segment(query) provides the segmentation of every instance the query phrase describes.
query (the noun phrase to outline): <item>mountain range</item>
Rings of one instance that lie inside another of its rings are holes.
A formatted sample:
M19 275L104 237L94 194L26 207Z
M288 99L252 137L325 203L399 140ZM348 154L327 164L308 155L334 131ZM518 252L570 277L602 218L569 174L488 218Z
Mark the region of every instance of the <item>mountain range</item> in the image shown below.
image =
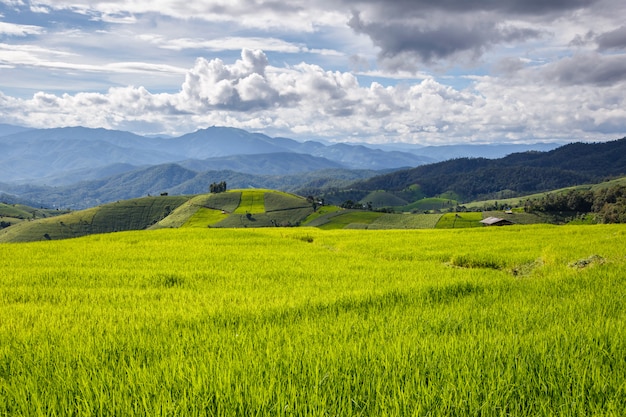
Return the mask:
M477 199L511 197L588 183L596 183L601 181L626 175L626 137L618 140L600 143L571 143L547 152L532 151L512 154L499 159L473 158L460 158L393 172L356 182L350 185L352 190L359 190L364 194L376 190L400 191L412 186L419 186L422 193L428 197L450 192L457 199L468 201Z
M286 175L328 169L366 169L377 170L416 166L435 160L408 152L390 151L343 144L326 145L320 142L300 142L285 138L275 138L238 129L219 127L212 127L174 138L149 138L126 132L78 127L16 131L5 126L0 131L0 146L3 150L0 160L0 177L2 182L16 182L57 186L71 184L83 179L100 179L106 176L130 171L142 167L175 162L195 170L233 170L250 174ZM250 155L255 155L255 163L250 163Z
M212 127L174 138L150 138L123 131L77 127L46 129L31 129L8 125L0 125L0 181L7 183L47 184L53 186L67 185L86 179L94 180L148 166L174 162L195 171L228 170L257 175L287 175L329 169L353 169L382 170L414 167L447 159L466 156L499 157L522 150L548 150L558 146L554 144L511 145L462 145L435 147L349 144L345 143L327 144L316 141L300 142L289 138L271 137L238 129L223 127Z
M274 137L227 127L212 127L177 137L146 137L123 131L77 127L46 129L34 129L0 124L0 193L4 201L26 201L49 207L84 208L103 203L157 193L203 193L211 182L226 181L231 188L263 187L292 191L316 191L349 187L355 182L366 190L376 185L377 178L387 178L398 170L398 178L409 175L405 173L424 168L417 175L426 177L417 181L428 189L428 180L437 172L455 173L459 164L489 165L490 158L501 158L514 152L533 152L539 154L552 152L559 144L521 144L421 146L402 144L373 145L340 143L331 144L314 141L302 142L282 137ZM384 186L395 186L402 182L382 180ZM469 157L472 162L458 162Z

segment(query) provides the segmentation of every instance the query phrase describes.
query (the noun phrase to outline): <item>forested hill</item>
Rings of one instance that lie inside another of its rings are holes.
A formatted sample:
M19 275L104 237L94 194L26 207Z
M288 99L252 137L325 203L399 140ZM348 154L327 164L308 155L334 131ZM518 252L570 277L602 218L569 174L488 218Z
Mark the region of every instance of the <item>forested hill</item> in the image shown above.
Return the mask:
M451 191L457 194L464 200L486 196L506 190L521 194L537 192L591 182L598 182L608 177L626 175L626 137L619 140L602 143L573 143L548 152L533 152L517 153L498 159L470 158L461 158L395 172L355 183L350 188L368 191L380 190L399 191L415 184L419 185L424 194L432 196Z

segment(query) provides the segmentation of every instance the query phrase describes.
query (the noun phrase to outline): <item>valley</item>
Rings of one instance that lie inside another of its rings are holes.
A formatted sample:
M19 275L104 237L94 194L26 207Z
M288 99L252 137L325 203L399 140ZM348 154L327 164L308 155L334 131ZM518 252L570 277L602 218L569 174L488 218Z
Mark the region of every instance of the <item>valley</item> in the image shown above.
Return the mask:
M320 158L280 152L278 160L263 154L150 165L138 168L128 163L58 174L56 186L16 181L1 184L0 223L0 415L173 415L486 415L619 415L625 407L626 308L622 295L626 289L625 229L621 218L626 211L626 181L621 140L599 146L573 144L545 152L524 152L494 159L464 157L415 167L377 170L328 166ZM254 173L199 170L234 162ZM483 221L494 216L510 225L490 228ZM192 135L186 145L196 153L199 138ZM262 140L263 147L289 142ZM296 173L298 164L313 170ZM72 174L84 180L71 183Z

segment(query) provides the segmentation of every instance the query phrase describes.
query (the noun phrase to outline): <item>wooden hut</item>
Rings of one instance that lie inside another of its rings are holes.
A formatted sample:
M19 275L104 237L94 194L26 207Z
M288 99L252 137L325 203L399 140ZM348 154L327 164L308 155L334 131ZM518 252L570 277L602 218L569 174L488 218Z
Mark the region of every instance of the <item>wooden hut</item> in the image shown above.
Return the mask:
M488 226L502 226L511 225L514 223L508 220L496 217L488 217L480 221L483 225Z

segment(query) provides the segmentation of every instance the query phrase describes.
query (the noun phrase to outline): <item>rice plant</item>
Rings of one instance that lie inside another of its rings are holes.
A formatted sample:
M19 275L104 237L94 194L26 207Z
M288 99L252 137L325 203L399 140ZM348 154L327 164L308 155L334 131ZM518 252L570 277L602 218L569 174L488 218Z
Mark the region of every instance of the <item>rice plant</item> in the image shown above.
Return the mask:
M229 229L188 228L96 235L70 240L0 245L0 415L166 415L170 416L241 415L275 416L372 415L544 416L621 415L626 408L626 301L626 229L618 225L589 226L513 226L506 228L371 231L299 229Z

